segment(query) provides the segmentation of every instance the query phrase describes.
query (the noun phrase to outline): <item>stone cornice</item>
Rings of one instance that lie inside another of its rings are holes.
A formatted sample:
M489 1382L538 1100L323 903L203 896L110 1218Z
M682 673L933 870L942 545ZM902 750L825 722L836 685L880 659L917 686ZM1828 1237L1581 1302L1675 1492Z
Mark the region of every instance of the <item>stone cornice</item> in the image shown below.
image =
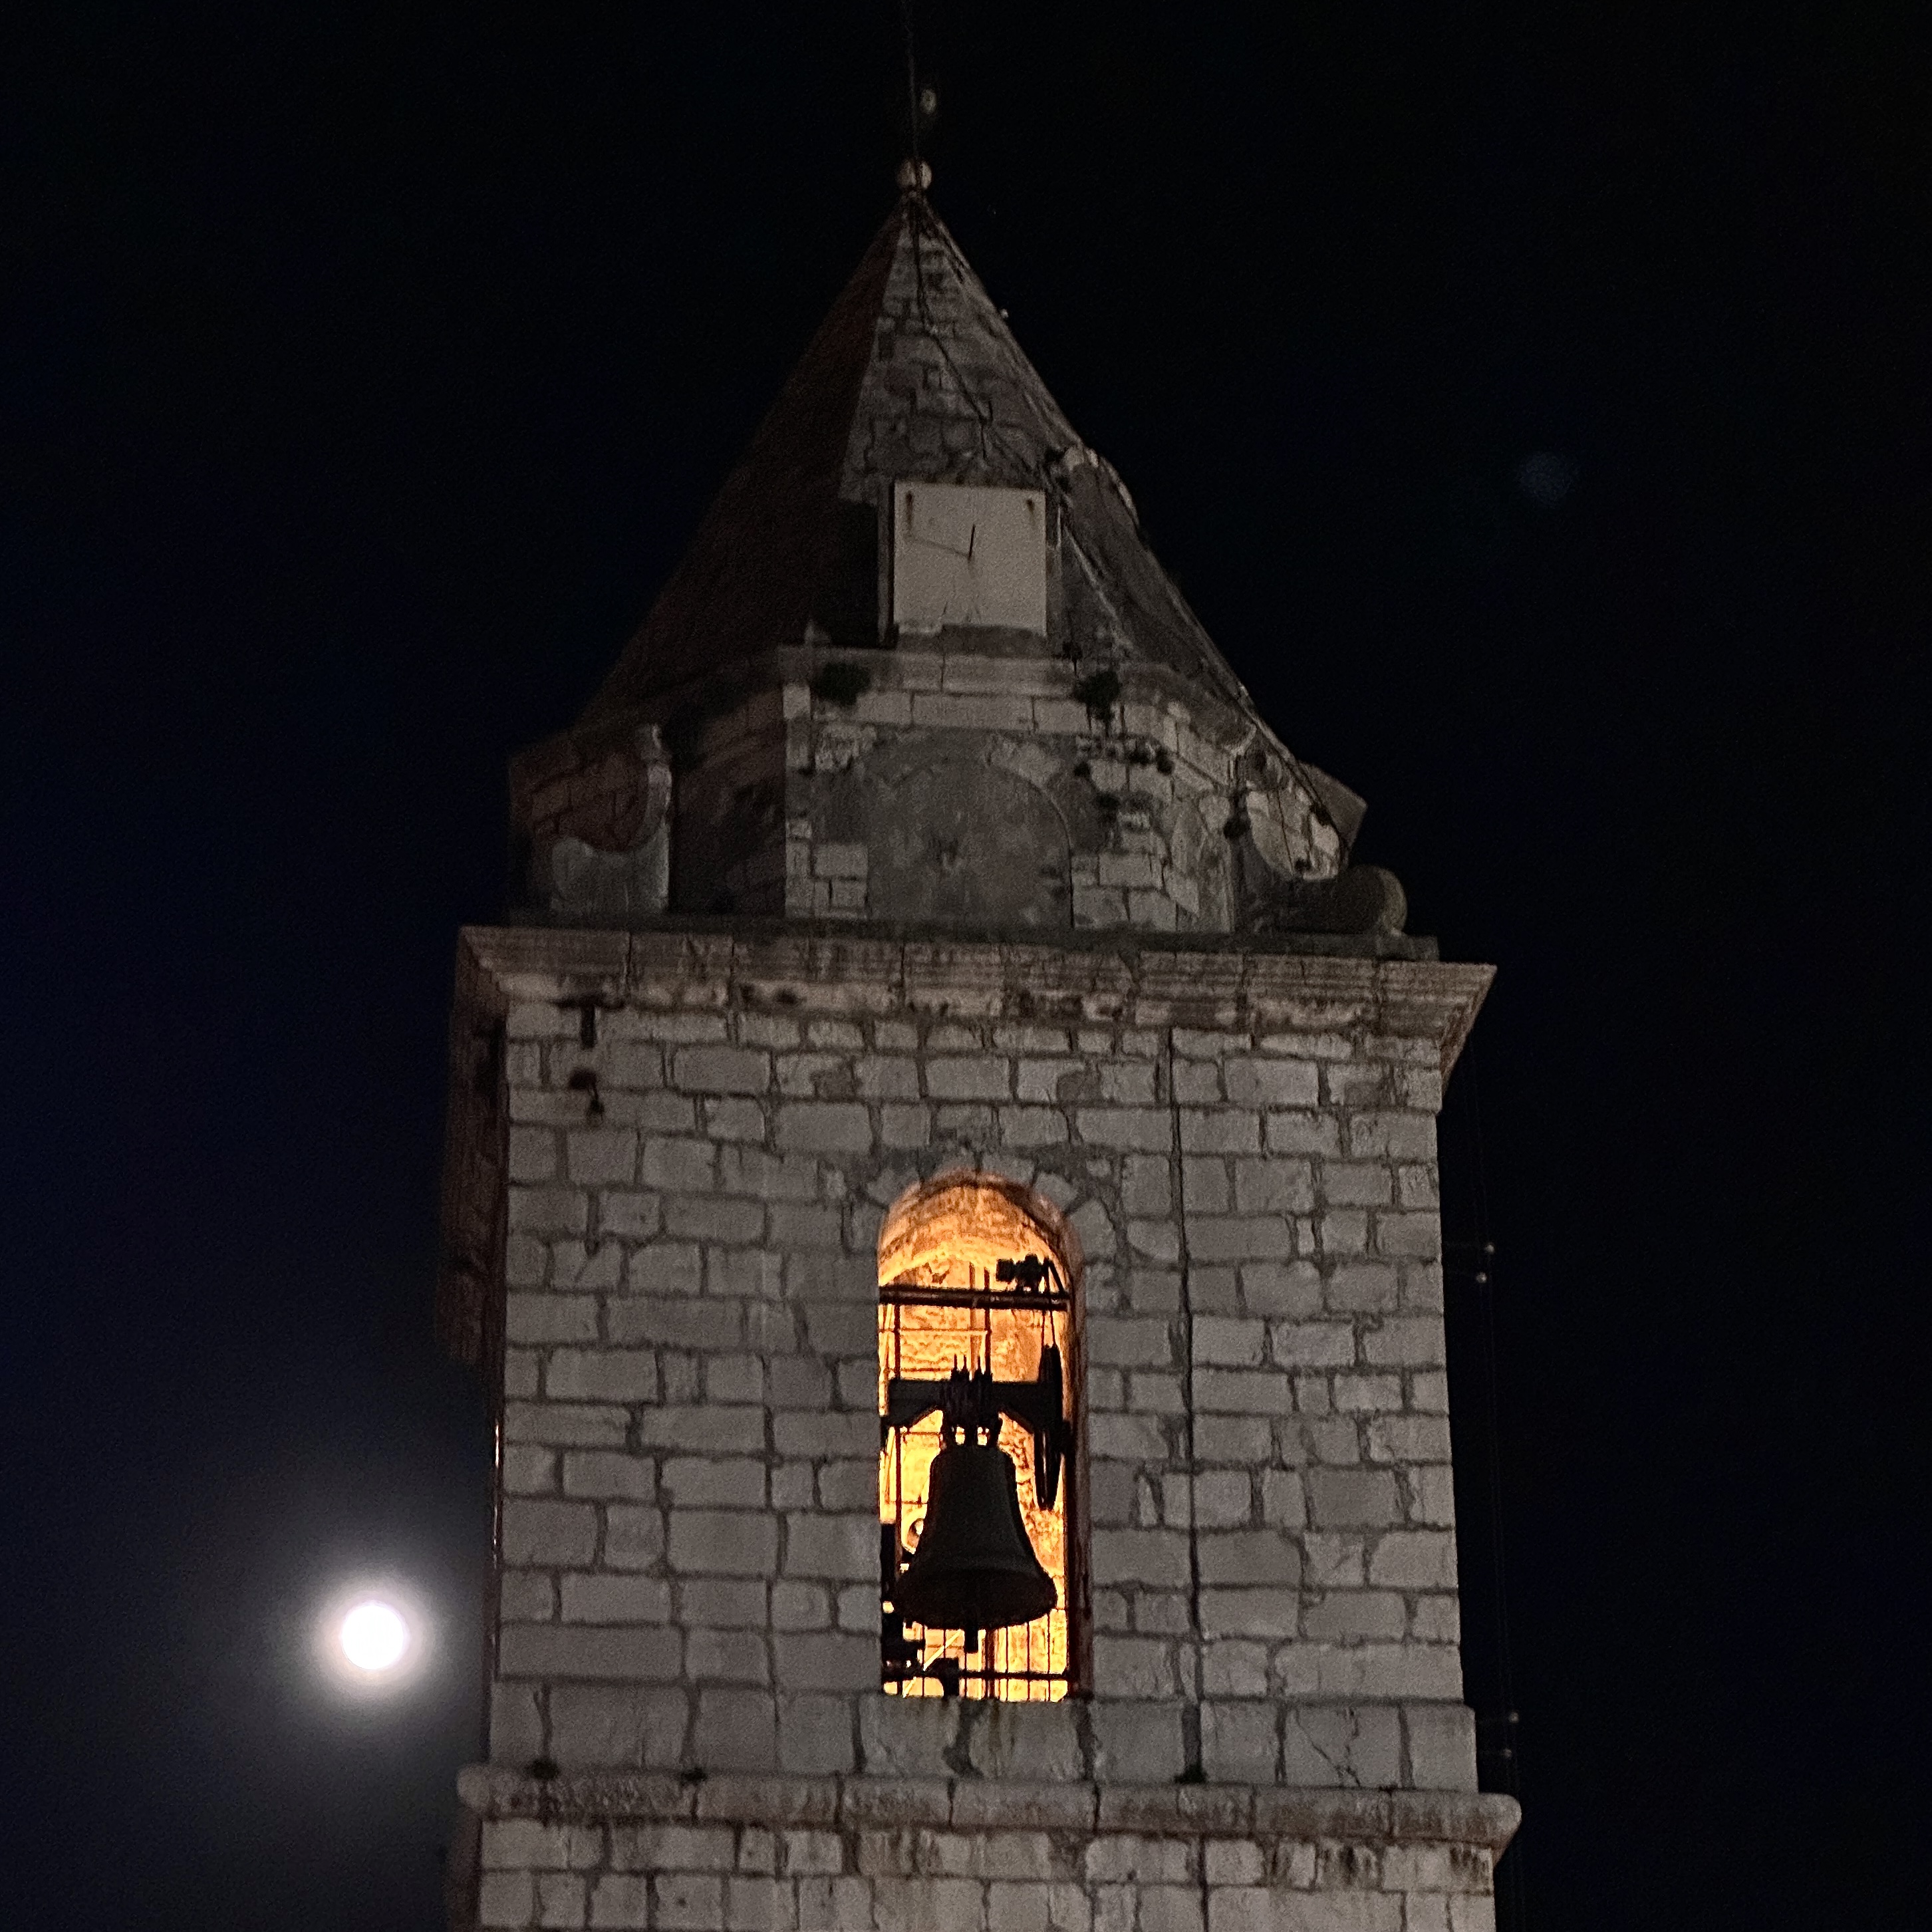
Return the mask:
M1262 938L1103 933L1032 937L915 934L860 926L669 921L634 932L524 926L464 928L460 976L493 1004L590 1000L613 1006L736 1007L854 1015L910 1009L958 1017L1162 1028L1349 1030L1432 1040L1448 1074L1495 974L1489 965L1335 955Z
M563 1774L544 1781L501 1766L471 1766L459 1774L458 1792L466 1808L487 1819L536 1818L561 1824L685 1822L856 1829L1049 1830L1206 1838L1447 1844L1486 1848L1498 1856L1514 1835L1521 1814L1516 1799L1499 1793L1312 1789L1227 1784L1031 1784L1006 1780L721 1774L694 1780L671 1774L610 1771Z

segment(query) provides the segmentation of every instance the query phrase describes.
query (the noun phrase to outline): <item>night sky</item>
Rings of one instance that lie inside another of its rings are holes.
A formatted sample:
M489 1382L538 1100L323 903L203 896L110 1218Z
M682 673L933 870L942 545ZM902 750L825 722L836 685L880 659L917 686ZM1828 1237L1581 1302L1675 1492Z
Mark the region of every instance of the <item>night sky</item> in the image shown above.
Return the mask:
M1497 1244L1491 1285L1450 1287L1471 1694L1484 1718L1518 1708L1526 1825L1504 1888L1518 1929L1901 1925L1922 1919L1928 1779L1926 1203L1924 654L1932 598L1932 73L1906 4L920 4L921 65L938 93L934 199L1072 420L1127 478L1155 546L1287 742L1370 800L1360 854L1400 873L1418 930L1502 970L1444 1121L1451 1240ZM478 1604L488 1535L484 1404L430 1332L446 1022L456 928L501 910L506 755L570 721L610 664L890 202L904 82L892 8L102 8L70 0L15 21L0 76L8 207L0 226L0 1037L4 1054L0 1443L5 1472L0 1911L9 1927L434 1932L456 1768L477 1752ZM410 1579L442 1619L436 1666L410 1694L356 1706L320 1683L305 1646L328 1591L385 1569ZM1490 1509L1502 1497L1508 1671Z

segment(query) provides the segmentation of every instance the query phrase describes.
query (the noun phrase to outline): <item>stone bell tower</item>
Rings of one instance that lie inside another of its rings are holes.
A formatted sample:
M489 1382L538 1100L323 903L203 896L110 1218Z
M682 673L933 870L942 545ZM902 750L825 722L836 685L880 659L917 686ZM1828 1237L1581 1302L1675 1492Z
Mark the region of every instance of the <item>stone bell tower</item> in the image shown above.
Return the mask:
M903 197L820 328L639 632L578 723L514 763L512 915L459 945L440 1318L448 1344L488 1378L499 1424L487 1762L462 1775L474 1859L454 1892L459 1924L802 1932L1474 1932L1491 1924L1492 1865L1515 1827L1513 1801L1479 1793L1460 1659L1434 1129L1444 1085L1491 977L1407 934L1396 881L1349 860L1363 802L1276 738L1144 544L1126 488L1062 416L921 193Z

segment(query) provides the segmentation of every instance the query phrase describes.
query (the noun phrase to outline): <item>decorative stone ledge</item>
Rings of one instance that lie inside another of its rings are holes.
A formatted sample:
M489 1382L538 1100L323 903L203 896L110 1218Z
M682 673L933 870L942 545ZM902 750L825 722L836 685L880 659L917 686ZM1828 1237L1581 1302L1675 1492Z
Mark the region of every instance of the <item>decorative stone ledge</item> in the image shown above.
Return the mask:
M458 1790L465 1806L487 1820L524 1817L554 1824L693 1822L830 1829L1044 1830L1164 1837L1481 1847L1498 1856L1512 1839L1521 1818L1517 1801L1505 1794L1304 1790L1235 1785L1038 1784L988 1780L716 1775L699 1779L625 1772L571 1773L544 1780L500 1767L471 1766L460 1773Z
M1125 1024L1138 1027L1350 1026L1433 1041L1446 1078L1495 976L1492 967L1424 958L1352 957L1295 946L1292 935L1232 936L1064 932L1029 940L1006 936L922 935L887 928L692 920L631 932L541 927L466 927L461 935L459 978L494 988L498 1003L566 1001L863 1013L908 1009L965 1017Z

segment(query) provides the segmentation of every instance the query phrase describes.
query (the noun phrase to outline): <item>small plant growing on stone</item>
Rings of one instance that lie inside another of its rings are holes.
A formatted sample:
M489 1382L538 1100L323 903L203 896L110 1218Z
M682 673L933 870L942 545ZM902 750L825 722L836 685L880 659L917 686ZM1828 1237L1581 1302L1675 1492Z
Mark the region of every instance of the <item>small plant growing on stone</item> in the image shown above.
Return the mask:
M1073 694L1085 708L1090 717L1103 724L1111 720L1120 694L1121 685L1118 674L1111 668L1104 668L1081 680L1073 686Z
M836 660L821 665L811 677L808 688L814 700L849 710L872 686L873 675L869 667L848 660Z

